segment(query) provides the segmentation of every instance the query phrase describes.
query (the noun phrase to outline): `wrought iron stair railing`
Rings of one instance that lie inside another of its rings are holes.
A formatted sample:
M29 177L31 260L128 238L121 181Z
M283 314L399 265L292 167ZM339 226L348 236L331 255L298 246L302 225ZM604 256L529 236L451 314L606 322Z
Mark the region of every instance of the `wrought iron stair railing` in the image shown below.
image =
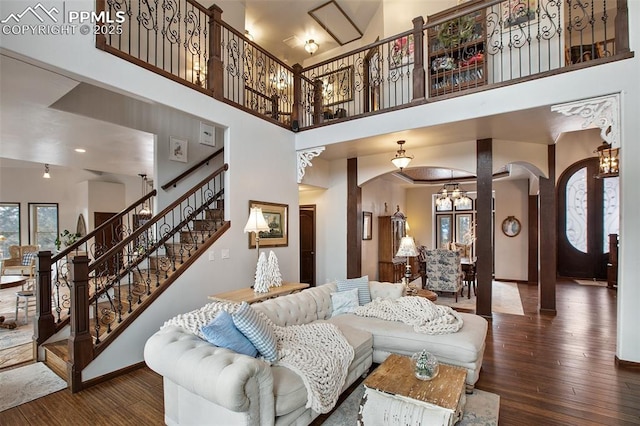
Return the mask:
M71 332L69 380L73 391L81 389L81 370L101 352L207 248L231 225L224 221L224 177L229 166L225 164L200 182L155 216L139 217L140 202L117 215L114 238L104 245L95 244L95 232L80 240L77 245L53 257L47 252L40 252L38 260L38 303L36 339L40 344L69 323Z

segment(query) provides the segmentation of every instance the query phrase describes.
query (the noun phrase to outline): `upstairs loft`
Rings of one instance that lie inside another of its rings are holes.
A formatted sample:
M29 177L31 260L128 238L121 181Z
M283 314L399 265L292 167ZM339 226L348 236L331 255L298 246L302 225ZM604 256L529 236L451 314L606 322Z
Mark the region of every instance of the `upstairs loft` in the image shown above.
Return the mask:
M307 67L285 64L222 20L222 10L214 5L207 9L193 0L175 0L170 8L156 10L152 3L125 0L117 2L97 1L97 12L125 10L130 17L121 34L97 35L96 47L292 131L304 130L519 83L633 57L629 47L627 0L583 2L543 0L503 1L472 0L430 16L413 18L413 27L403 32Z

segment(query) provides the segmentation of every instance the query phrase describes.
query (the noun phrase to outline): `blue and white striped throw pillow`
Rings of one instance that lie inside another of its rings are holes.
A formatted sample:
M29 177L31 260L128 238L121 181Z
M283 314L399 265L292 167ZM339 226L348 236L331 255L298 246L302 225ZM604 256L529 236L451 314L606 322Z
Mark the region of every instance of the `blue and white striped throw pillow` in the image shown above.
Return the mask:
M361 306L371 302L371 298L369 286L368 274L359 278L340 280L337 281L337 288L339 292L350 290L356 288L358 289L358 295L359 305Z
M275 333L269 324L259 316L257 312L247 303L243 302L238 310L232 316L233 321L238 330L252 343L265 360L272 362L277 361L277 346Z

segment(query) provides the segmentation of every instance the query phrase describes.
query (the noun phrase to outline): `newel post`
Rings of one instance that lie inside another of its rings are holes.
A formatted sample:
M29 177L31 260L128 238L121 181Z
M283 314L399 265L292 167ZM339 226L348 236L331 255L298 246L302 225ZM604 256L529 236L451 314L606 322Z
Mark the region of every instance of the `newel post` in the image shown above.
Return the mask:
M70 273L71 287L71 296L70 300L71 304L70 333L68 344L69 360L67 363L67 371L69 380L71 384L71 391L76 392L82 390L82 371L93 359L93 344L92 337L90 333L89 308L88 269L89 260L87 256L75 256L71 261L72 265Z
M319 124L323 122L323 93L322 95L323 87L323 81L317 78L314 82L314 110L313 115L314 119L313 124Z
M426 94L425 87L425 75L424 60L424 31L423 33L424 20L422 16L420 16L413 19L414 56L413 81L413 101L424 99Z
M615 54L630 53L629 40L629 27L628 4L628 0L617 0L617 11L615 19Z
M37 350L36 346L42 344L55 333L55 322L51 304L52 296L51 263L51 251L39 251L37 259L37 270L35 287L36 295L36 324L34 335L34 339L38 344L34 346L34 350ZM37 356L33 359L38 359Z
M279 116L279 95L275 94L273 94L271 98L272 106L271 114L271 118L278 120Z
M96 48L103 50L105 50L106 44L107 46L106 39L106 35L100 31L96 31ZM96 13L99 17L101 12L106 11L105 4L105 0L96 0ZM104 26L103 23L100 27Z
M215 99L221 100L224 98L223 85L224 80L222 54L222 28L221 21L222 9L214 4L208 10L210 11L209 28L209 49L210 55L207 62L207 86L212 92Z
M293 64L293 103L291 115L291 121L292 127L296 132L300 125L300 106L302 102L302 67L299 63Z

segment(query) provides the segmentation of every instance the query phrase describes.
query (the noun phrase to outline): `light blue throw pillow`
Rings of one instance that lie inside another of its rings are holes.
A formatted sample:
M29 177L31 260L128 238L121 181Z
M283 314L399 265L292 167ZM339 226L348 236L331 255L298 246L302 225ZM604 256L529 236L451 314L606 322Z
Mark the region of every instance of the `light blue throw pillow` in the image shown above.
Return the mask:
M230 314L225 311L220 311L209 324L201 327L201 331L207 341L217 346L230 349L240 354L244 354L252 357L256 357L258 353L256 348L236 327Z
M369 287L369 283L368 274L359 278L342 280L337 280L337 287L339 292L350 290L356 288L359 290L358 293L359 305L364 305L371 302L371 297Z
M257 312L247 303L243 302L238 310L232 316L233 322L238 329L256 348L261 355L269 362L273 362L277 360L277 346L275 333L269 324L259 316Z
M346 313L350 313L354 312L359 305L358 294L359 290L355 287L354 289L340 292L331 293L332 307L332 317L338 315Z

